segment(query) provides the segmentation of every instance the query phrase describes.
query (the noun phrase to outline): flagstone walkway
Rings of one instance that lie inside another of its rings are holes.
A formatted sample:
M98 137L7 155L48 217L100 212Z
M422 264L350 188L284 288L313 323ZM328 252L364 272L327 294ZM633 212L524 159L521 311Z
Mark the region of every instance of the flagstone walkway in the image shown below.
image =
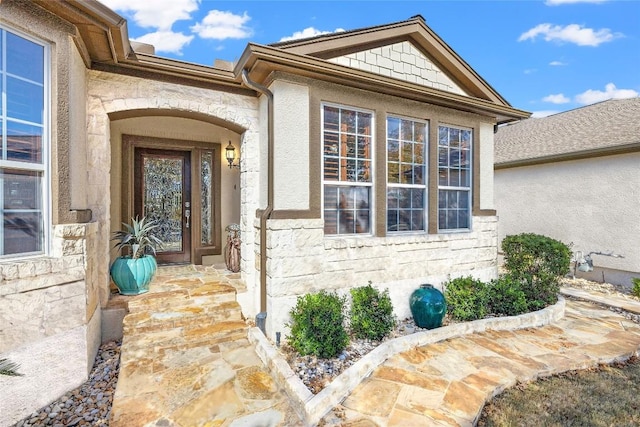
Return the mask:
M126 299L129 313L125 317L119 377L114 398L109 426L116 427L162 426L166 427L217 426L262 426L267 427L300 425L300 420L290 406L287 395L279 389L257 355L253 346L247 339L248 324L243 318L236 300L236 290L243 290L238 275L224 275L215 269L201 266L160 267L147 293Z
M112 427L164 426L169 427L203 426L265 427L306 425L293 410L306 403L297 401L276 383L265 365L273 366L274 360L262 361L248 338L249 324L243 319L235 294L245 290L238 276L202 266L181 266L160 268L148 294L125 298L129 313L125 316L120 371L110 421ZM389 358L351 392L345 400L322 419L319 425L352 427L385 426L473 426L488 399L520 381L530 381L542 376L624 359L638 353L640 346L640 325L598 305L582 301L567 300L564 318L548 326L511 331L490 331L449 339L403 352ZM577 291L564 290L565 294L593 300L599 304L611 303L640 315L640 303Z
M503 390L517 383L534 380L538 377L625 359L638 354L640 347L640 325L606 309L599 308L587 302L567 300L565 318L549 326L513 331L489 331L439 342L396 355L379 367L348 396L345 401L323 420L324 425L338 425L346 427L391 426L472 426L477 420L486 401ZM631 304L637 311L640 304Z

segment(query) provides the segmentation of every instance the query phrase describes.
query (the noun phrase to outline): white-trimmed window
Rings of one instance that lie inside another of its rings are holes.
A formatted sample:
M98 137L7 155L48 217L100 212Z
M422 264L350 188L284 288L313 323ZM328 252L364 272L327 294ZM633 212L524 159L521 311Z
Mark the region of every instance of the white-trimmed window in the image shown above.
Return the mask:
M438 194L438 230L443 231L470 230L471 226L471 185L472 181L471 170L471 164L472 130L449 126L439 126L438 133L438 165L439 169Z
M0 86L2 97L0 104L0 138L1 142L0 169L0 214L2 221L0 228L0 257L14 257L41 254L45 252L46 244L46 219L45 199L47 184L47 110L46 106L48 89L48 47L42 44L4 28L0 27Z
M359 234L371 234L373 218L372 211L372 140L373 112L332 105L322 105L322 119L324 203L323 210L325 235Z
M427 145L428 125L425 121L389 116L387 120L387 232L416 231L426 231L427 195Z

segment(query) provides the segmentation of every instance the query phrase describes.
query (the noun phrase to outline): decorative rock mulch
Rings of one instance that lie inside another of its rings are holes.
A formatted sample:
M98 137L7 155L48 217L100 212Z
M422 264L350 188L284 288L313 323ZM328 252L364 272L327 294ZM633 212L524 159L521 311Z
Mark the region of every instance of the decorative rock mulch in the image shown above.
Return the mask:
M379 345L380 342L356 339L352 338L347 348L338 357L330 359L323 359L312 356L302 356L285 343L280 350L290 366L312 393L317 394L337 376ZM578 278L565 277L561 281L561 286L567 286L621 296L630 299L635 299L625 287L606 283L600 283ZM412 319L408 318L398 322L397 326L386 340L425 330L416 326ZM607 307L612 311L616 312L635 322L640 324L640 316L617 308ZM454 323L447 314L443 322L443 326Z
M102 345L99 349L88 381L79 387L65 394L59 399L18 423L13 427L42 426L62 427L67 426L108 426L113 396L117 384L120 356L120 342L113 341Z

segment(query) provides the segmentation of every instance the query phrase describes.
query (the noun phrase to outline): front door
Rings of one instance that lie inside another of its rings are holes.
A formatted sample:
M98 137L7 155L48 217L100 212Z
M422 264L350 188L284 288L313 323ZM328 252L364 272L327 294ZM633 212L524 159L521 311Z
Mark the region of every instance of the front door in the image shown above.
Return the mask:
M158 263L191 263L191 207L190 152L186 151L162 150L143 148L136 148L134 158L134 186L135 190L134 199L134 215L141 217L146 216L148 220L154 220L159 224L156 234L163 242L163 246L159 249L156 256Z

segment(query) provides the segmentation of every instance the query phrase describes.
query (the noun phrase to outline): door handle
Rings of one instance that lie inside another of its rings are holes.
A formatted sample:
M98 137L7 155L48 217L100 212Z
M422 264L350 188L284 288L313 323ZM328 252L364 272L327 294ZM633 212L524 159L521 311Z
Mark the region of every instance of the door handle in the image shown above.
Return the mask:
M189 225L190 215L190 210L188 209L185 210L186 224L186 228L189 228L190 224Z

